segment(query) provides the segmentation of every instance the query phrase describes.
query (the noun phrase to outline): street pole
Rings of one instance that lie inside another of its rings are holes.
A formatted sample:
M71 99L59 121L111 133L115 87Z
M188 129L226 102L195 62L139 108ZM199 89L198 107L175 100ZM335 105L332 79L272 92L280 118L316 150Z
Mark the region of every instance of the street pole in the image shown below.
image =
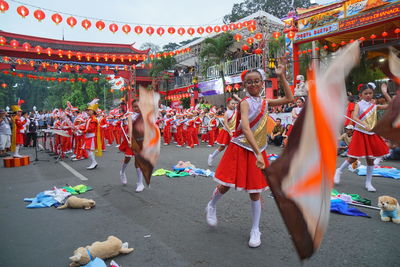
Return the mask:
M103 85L103 92L104 96L103 103L103 109L106 110L106 96L105 85Z

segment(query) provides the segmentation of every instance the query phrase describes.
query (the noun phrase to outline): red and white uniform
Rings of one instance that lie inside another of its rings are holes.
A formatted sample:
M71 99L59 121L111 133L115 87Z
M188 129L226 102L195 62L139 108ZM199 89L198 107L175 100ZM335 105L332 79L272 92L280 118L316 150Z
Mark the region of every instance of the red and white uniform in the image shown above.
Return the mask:
M23 134L24 136L25 130L25 126L24 128L25 122L20 116L16 115L14 118L14 119L16 126L16 145L23 145L24 143Z
M251 147L243 133L241 128L240 117L240 108L238 111L237 119L239 123L234 135L216 170L214 180L223 185L236 188L238 190L244 190L250 193L254 193L261 192L267 188L267 183L261 169L257 168L256 163L256 157ZM268 115L268 105L266 100L259 97L246 96L242 101L247 101L249 105L249 120L254 137L263 156L267 168L268 162L266 155L267 140L266 135L266 118Z
M220 130L217 138L216 143L220 145L225 146L229 144L231 140L231 137L228 131L224 128ZM232 132L234 132L235 122L236 122L235 118L236 114L235 110L229 110L229 108L226 112L225 116L227 116L228 120L228 125L230 129L228 129Z
M163 132L164 140L164 144L170 144L171 140L171 124L174 119L171 117L169 118L165 118L164 121L164 127Z
M128 131L128 123L126 118L125 120L121 121L121 127L125 127L124 128L125 135L123 132L122 137L122 141L120 147L119 145L119 150L125 154L125 157L130 157L134 156L134 153L129 144L127 138L129 136ZM139 116L141 114L137 113L132 113L128 112L130 113L125 115L126 116L131 116L132 122L133 124Z
M208 145L213 146L215 142L217 137L218 127L218 122L216 118L215 117L211 119L210 120L208 126L208 130L209 140Z
M92 115L94 116L89 117L87 121L86 120L86 125L84 130L85 136L85 144L84 148L87 150L93 151L97 148L96 135L98 123L96 116Z
M350 142L348 152L348 156L354 158L372 158L381 157L385 155L389 154L389 150L386 144L381 137L374 133L367 130L356 124L354 133ZM364 101L366 100L362 100L356 104L360 107L359 108L358 119L362 121L367 124L371 130L376 124L377 120L377 109L376 105L370 102Z

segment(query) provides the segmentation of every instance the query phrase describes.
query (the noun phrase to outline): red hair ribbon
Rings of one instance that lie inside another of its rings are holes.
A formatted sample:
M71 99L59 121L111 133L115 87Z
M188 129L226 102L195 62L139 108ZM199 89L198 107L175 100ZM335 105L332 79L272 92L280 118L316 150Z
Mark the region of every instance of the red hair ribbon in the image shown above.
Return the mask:
M360 92L361 88L365 85L362 84L359 84L357 88L357 91Z
M244 79L246 75L249 71L250 70L244 70L241 74L240 76L242 81L243 83L244 81Z

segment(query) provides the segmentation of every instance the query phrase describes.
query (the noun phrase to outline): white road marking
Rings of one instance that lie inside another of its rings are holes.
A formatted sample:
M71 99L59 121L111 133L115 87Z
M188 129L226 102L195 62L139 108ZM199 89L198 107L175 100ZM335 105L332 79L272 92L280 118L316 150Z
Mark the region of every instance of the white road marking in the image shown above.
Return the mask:
M81 180L83 181L87 181L89 179L87 178L73 168L66 163L62 161L59 162L59 163L68 170L75 176Z
M41 150L44 150L44 147L40 144L38 145Z

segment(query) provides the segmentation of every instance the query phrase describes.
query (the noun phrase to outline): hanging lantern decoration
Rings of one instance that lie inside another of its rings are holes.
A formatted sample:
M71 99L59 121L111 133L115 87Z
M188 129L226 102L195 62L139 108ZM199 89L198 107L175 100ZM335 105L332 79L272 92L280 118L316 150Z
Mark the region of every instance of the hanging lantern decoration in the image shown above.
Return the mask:
M91 27L91 23L88 19L84 19L81 23L82 27L86 30L87 30Z
M91 54L87 53L85 57L86 57L87 61L90 61L91 57Z
M163 52L164 59L165 58L169 55L168 54L167 52Z
M243 23L242 22L238 22L236 25L236 28L240 30L242 27L243 29Z
M115 62L116 60L116 56L114 53L111 57L112 62Z
M154 60L155 56L154 54L150 54L149 56L151 60Z
M55 15L54 13L51 17L52 21L57 25L63 21L61 20L63 20L61 15L57 13Z
M104 54L103 57L106 62L108 61L109 57L109 55L108 54Z
M89 70L89 73L92 69L91 65L87 65L86 68L88 72Z
M140 26L136 26L135 25L134 30L136 34L141 34L143 32L143 28Z
M111 68L107 65L103 68L107 71L109 71L109 68Z
M333 48L334 48L338 45L336 43L332 43L331 46Z
M354 41L354 39L352 39L348 42L351 43L355 42Z
M175 29L174 27L168 27L167 32L170 34L174 34L176 30Z
M35 61L31 60L30 59L29 64L32 68L35 64Z
M213 28L211 26L207 26L205 30L207 34L208 33L209 34L213 32Z
M8 57L3 57L3 61L7 63L8 62L10 61L10 58Z
M229 26L227 25L223 25L221 28L221 29L223 32L227 32L229 30Z
M58 53L58 55L61 59L63 56L63 50L59 49L57 55Z
M160 36L162 36L165 32L164 28L162 27L158 27L156 31L156 33Z
M5 89L8 85L7 84L3 82L1 85L3 89L4 88Z
M126 24L122 26L122 30L125 34L129 34L131 31L131 29L130 25Z
M173 57L175 53L172 51L171 51L168 53L170 57Z
M159 53L156 54L157 59L160 59L162 55Z
M105 28L105 23L104 22L100 20L99 22L98 20L95 24L96 28L101 31L102 30Z
M36 46L34 49L37 54L41 54L42 52L42 47L40 46Z
M10 45L14 48L18 47L19 43L17 40L14 39L10 41Z
M69 71L70 67L67 63L64 67L66 71Z
M253 33L256 29L256 26L254 25L250 25L247 27L249 31Z
M225 89L226 89L227 92L231 92L233 87L231 85L227 85Z
M214 29L213 28L214 32L219 33L221 31L221 27L217 25L213 27L215 28Z
M246 39L247 43L251 45L254 43L254 38L250 37Z
M381 34L384 39L384 43L386 43L386 38L388 35L388 33L384 31L382 34Z
M0 45L2 46L6 44L6 38L2 36L0 36Z
M259 41L263 39L263 34L261 33L256 33L254 36L255 39Z
M120 55L120 61L123 62L124 62L124 58L125 59L123 55Z
M46 50L47 55L50 56L52 55L53 51L49 46Z
M365 37L360 37L359 40L362 44L366 39Z
M373 33L370 37L371 40L372 38L372 44L374 44L374 40L375 40L377 36L374 34Z
M77 20L72 16L68 17L66 21L68 25L72 28L77 24Z
M249 46L245 44L245 45L242 46L242 50L247 52L249 50Z
M273 38L277 40L278 40L281 35L281 33L279 32L273 32L272 35Z
M183 27L179 27L181 28L178 28L177 33L182 36L183 35L185 34L185 29Z
M35 10L33 14L36 19L40 22L45 18L45 14L42 10L38 9L39 10Z
M152 35L154 32L154 28L150 26L146 28L146 32L148 35Z
M9 6L7 2L2 0L0 2L0 12L4 13L6 11L9 9Z
M238 43L242 38L242 35L238 34L236 34L235 33L234 38Z
M262 49L258 48L254 50L254 54L260 55L261 53L262 55Z
M22 44L22 46L25 50L26 51L30 51L28 50L32 47L31 46L28 42L26 42Z
M109 25L109 30L113 33L117 32L118 30L118 25L114 23L113 23Z
M239 91L241 87L241 85L239 84L234 84L234 89L237 91Z
M26 7L22 5L17 8L17 13L24 18L29 15L29 11L27 7L26 9Z
M67 53L68 60L69 59L71 59L73 54L72 51L69 50Z
M191 36L195 33L195 29L191 27L187 29L187 33Z
M321 48L317 47L316 46L315 51L320 51L320 49Z
M397 36L397 40L399 38L400 30L400 28L396 28L394 31L394 32Z
M53 66L54 69L57 70L59 65L56 63L54 63Z
M205 32L204 28L202 27L198 27L197 29L197 33L201 35Z
M76 58L79 60L83 59L82 58L82 53L81 52L77 52L76 54Z
M291 31L289 31L287 35L288 38L290 39L294 39L294 38L296 34L295 32Z
M131 62L132 60L132 55L128 55L128 61Z
M21 65L23 63L22 59L18 58L16 61L18 65Z
M20 73L18 75L19 78L23 78L24 76L24 74Z
M344 42L343 40L340 44L341 46L345 46L346 44L345 40Z

